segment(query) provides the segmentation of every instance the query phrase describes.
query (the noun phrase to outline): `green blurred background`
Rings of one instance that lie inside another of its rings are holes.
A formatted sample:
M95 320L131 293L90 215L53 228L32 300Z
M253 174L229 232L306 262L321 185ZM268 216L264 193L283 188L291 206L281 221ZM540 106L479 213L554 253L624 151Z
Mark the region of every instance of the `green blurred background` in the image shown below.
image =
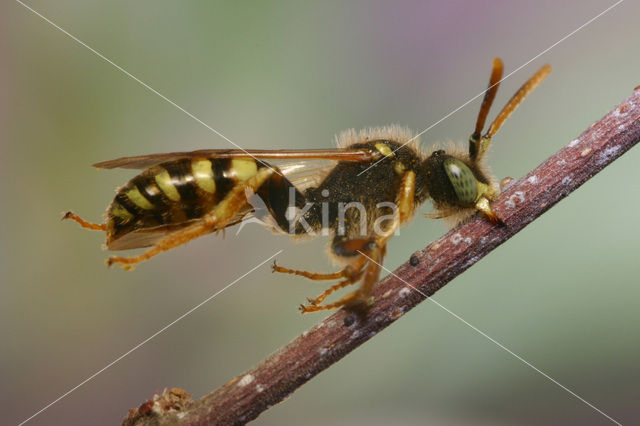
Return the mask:
M230 148L230 144L16 2L7 0L0 7L0 215L0 369L0 424L20 422L282 248L278 261L285 266L330 270L323 240L299 244L250 224L238 235L202 238L128 272L104 267L103 237L58 219L67 208L98 222L117 187L135 174L128 170L96 171L89 164L120 156L202 148ZM492 57L501 56L509 73L611 5L614 1L368 2L218 2L31 0L27 4L246 149L331 147L333 135L343 129L398 123L420 131L486 88ZM640 421L638 274L640 196L638 147L634 149L437 294L437 300L623 424ZM255 420L257 425L308 424L610 424L609 420L432 303L425 303ZM275 276L265 265L32 420L30 425L115 424L159 388L178 386L199 397L243 371L320 320L324 315L300 316L297 305L320 291L318 285L290 277ZM549 79L524 103L495 138L489 160L497 176L523 176L627 97L640 82L638 2L627 0L504 81L496 102L500 107L543 62L555 67ZM441 223L419 217L391 242L385 266L394 268L445 231ZM479 106L478 99L423 135L423 143L467 140Z

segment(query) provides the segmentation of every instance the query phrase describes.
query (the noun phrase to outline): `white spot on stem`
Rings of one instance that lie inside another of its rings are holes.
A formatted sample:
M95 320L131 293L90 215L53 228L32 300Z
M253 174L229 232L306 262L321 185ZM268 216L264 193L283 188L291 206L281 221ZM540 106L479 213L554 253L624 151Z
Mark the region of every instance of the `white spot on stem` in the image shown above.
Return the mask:
M511 195L507 201L505 203L507 207L507 208L512 209L516 207L516 204L525 202L526 199L525 194L523 191L516 191L515 193Z
M613 157L614 159L616 155L620 149L620 146L613 146L606 149L597 156L596 163L597 165L601 165L606 163L609 162Z
M239 387L243 387L246 386L251 383L255 380L255 377L253 375L249 374L245 375L237 384Z
M409 288L405 287L404 287L398 292L399 297L405 297L412 291Z

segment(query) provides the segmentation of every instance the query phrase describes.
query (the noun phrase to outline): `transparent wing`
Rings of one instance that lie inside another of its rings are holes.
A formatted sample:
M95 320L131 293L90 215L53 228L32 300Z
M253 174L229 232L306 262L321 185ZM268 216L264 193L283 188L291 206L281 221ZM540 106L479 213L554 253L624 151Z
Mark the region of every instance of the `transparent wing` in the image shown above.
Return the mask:
M181 152L163 153L120 158L92 164L97 168L111 169L115 168L144 169L164 162L187 158L245 158L250 157L259 160L267 159L282 160L305 159L317 159L364 162L378 160L381 155L378 151L371 149L344 149L336 148L331 149L289 150L245 150L231 149L225 150L215 149Z
M308 188L318 186L327 175L336 165L338 161L332 160L301 160L299 161L286 162L279 164L279 168L283 174L299 191L303 192Z

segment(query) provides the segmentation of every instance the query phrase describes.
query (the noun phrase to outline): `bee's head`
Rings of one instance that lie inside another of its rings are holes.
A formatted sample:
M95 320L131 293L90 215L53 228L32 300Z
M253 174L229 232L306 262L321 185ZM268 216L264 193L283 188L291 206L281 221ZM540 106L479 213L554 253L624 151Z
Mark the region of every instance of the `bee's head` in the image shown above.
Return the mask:
M475 167L456 157L448 154L443 150L438 150L434 152L424 161L422 169L426 176L426 183L430 197L431 197L436 205L443 205L463 207L470 207L474 205L477 200L482 194L487 184L482 182L482 178L477 170L474 172Z

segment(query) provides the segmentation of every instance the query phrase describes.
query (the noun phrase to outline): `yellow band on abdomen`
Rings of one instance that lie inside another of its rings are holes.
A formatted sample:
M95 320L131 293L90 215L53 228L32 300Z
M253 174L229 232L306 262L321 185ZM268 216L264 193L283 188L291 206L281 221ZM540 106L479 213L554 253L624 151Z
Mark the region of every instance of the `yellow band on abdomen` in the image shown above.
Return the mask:
M240 181L245 181L254 176L257 172L257 166L256 162L252 159L233 158L231 162L231 168L230 173L234 176Z
M203 190L209 193L215 193L216 189L216 184L214 178L211 161L204 159L198 159L196 160L192 160L191 165L192 173L198 186Z
M180 201L180 194L173 183L170 175L167 170L161 169L154 177L155 180L158 186L170 200L175 201Z
M124 192L129 200L139 207L146 210L150 210L154 208L154 206L148 199L143 196L137 187L134 187Z

